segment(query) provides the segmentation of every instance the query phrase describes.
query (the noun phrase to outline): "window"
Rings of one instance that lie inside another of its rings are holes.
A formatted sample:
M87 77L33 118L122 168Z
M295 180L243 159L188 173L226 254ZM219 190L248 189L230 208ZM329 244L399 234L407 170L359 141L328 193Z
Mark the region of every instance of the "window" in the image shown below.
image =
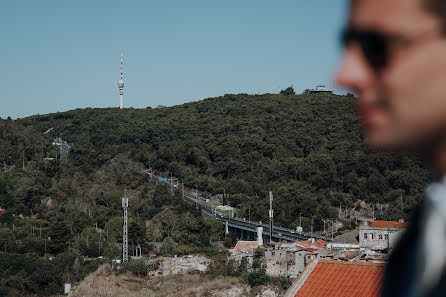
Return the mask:
M367 239L367 233L364 233L364 239Z
M271 252L271 255L274 256L275 256L275 252Z
M374 234L373 233L370 234L371 236L372 241L374 238Z
M383 238L382 239L382 234L379 234L379 239L382 240Z
M389 235L387 234L385 234L385 240L388 240L389 239Z

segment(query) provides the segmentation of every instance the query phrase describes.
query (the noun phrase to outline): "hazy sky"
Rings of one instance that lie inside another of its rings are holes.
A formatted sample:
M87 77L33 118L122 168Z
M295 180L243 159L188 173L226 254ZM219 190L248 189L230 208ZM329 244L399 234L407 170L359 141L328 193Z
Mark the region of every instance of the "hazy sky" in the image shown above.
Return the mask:
M130 1L19 0L0 2L0 53L3 59L0 74L0 117L22 117L88 107L119 107L119 95L117 85L120 73L120 50L124 49L124 106L138 108L161 105L169 106L230 93L277 93L278 89L293 85L297 92L321 83L331 88L333 75L340 54L339 37L347 4L347 0L297 0L277 1L249 0L202 1L188 0Z

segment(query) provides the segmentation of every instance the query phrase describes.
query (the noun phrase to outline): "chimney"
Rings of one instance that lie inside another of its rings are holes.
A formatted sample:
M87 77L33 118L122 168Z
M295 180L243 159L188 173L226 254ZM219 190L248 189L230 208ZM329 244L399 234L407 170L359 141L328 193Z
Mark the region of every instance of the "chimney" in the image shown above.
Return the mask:
M263 227L257 227L257 241L259 245L263 246Z

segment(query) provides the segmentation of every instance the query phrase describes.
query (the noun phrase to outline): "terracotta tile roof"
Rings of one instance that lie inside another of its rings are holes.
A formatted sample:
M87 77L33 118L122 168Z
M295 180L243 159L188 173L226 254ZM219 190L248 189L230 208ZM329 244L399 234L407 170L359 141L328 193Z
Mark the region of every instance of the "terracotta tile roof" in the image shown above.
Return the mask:
M312 239L309 239L305 241L297 241L293 244L295 244L301 247L306 248L313 247L311 248L323 249L326 247L326 243L324 240L320 240L320 239L313 242Z
M407 228L409 224L406 222L385 221L379 221L375 220L370 222L370 226L372 227L379 228Z
M317 240L311 245L319 248L325 248L326 246L326 242L324 240L318 239L320 240Z
M305 241L296 241L295 244L301 247L306 248L310 247L311 243L311 241L307 241L309 240Z
M234 248L233 253L248 253L252 252L257 248L262 246L256 241L238 241L235 247Z
M325 296L336 297L345 297L349 296L356 297L379 297L381 290L381 284L385 265L381 263L352 262L328 260L318 260L315 266L310 265L305 268L313 267L303 284L294 295L296 297L306 296L319 297Z
M304 248L303 250L307 251L312 252L318 251L318 249L312 248Z

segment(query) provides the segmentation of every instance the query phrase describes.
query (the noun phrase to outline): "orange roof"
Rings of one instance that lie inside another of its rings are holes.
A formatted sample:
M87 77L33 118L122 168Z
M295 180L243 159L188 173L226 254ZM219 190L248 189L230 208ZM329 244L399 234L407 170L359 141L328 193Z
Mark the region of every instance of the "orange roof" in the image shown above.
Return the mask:
M312 248L304 248L303 250L307 251L312 252L318 251L318 249Z
M238 241L235 247L234 248L233 253L245 253L252 252L257 248L262 246L256 241Z
M382 279L385 265L381 263L351 262L344 261L324 260L318 260L315 266L309 264L306 269L313 267L303 284L294 295L295 297L308 296L317 297L321 296L339 297L343 296L366 297L378 297L381 292ZM306 273L304 269L302 276Z
M307 248L311 247L320 249L324 249L326 246L326 242L323 240L316 240L313 244L312 239L309 239L305 241L296 241L295 244L301 246L299 247Z
M326 242L324 240L318 239L320 240L317 240L311 245L314 246L321 248L325 248L326 246Z
M310 247L311 243L311 240L306 240L308 241L296 241L295 244L300 246L304 248L306 248Z
M379 221L375 220L370 222L370 226L372 227L381 228L404 228L408 227L409 224L406 222L385 221Z

